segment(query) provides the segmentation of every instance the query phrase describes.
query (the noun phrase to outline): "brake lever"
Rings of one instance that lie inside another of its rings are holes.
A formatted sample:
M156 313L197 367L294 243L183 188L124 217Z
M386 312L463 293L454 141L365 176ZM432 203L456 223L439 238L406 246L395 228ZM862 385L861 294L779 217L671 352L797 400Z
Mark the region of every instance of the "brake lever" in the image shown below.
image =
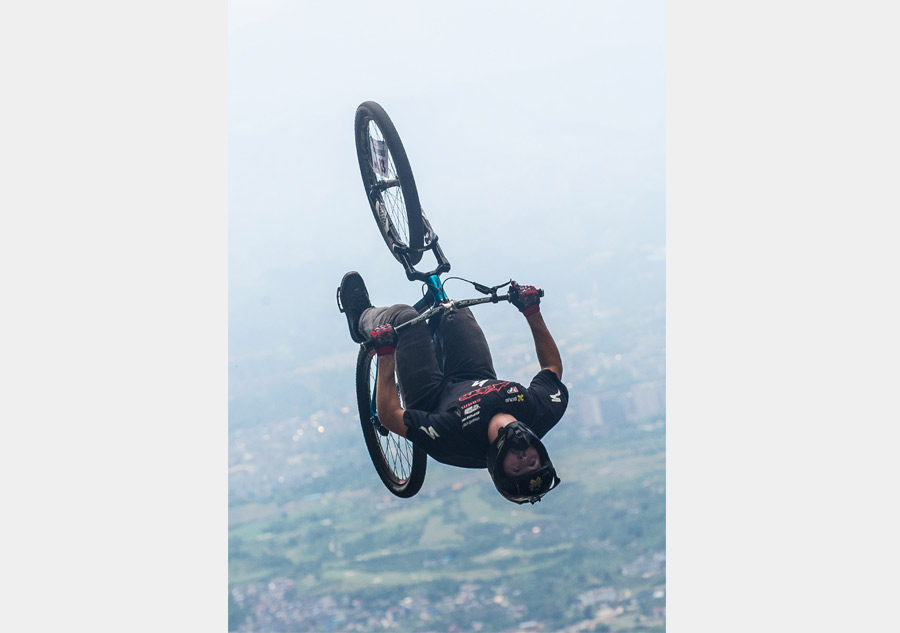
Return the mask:
M483 285L476 282L472 282L476 290L483 294L488 295L492 297L492 302L496 303L498 299L497 290L506 286L512 282L510 281L491 287L488 287Z

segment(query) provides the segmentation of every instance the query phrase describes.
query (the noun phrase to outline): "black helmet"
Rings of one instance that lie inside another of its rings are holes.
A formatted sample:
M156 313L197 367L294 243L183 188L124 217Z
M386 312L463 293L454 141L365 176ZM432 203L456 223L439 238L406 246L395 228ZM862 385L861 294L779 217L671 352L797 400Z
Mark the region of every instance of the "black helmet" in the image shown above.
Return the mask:
M506 498L518 504L529 502L533 504L540 500L544 495L561 482L550 460L546 449L536 434L520 421L515 421L500 429L497 437L491 444L487 453L487 466L495 487ZM532 445L538 452L542 465L535 471L516 477L509 477L503 469L503 459L511 449L523 450Z

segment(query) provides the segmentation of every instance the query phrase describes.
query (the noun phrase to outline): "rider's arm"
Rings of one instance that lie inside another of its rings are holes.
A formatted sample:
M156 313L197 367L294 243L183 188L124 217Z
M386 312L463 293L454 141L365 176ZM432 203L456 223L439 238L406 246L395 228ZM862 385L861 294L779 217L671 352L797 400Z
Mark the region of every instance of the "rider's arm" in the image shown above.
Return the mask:
M535 344L538 361L542 370L551 370L561 381L562 373L562 363L558 348L547 327L540 312L540 300L541 292L532 285L522 285L510 280L509 300L525 317L531 329Z
M403 437L407 436L407 430L403 420L404 409L401 408L395 377L395 359L393 354L386 354L379 357L376 386L376 407L380 423L389 430Z
M545 323L540 312L540 310L526 317L534 339L537 357L541 369L548 369L556 374L560 380L563 372L561 357L558 348Z

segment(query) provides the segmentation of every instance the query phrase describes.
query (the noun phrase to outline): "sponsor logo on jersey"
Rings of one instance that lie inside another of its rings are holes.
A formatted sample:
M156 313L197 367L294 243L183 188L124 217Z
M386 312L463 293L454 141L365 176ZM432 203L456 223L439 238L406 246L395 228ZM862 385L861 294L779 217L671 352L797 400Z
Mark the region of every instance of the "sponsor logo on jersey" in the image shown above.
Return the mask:
M518 393L518 388L515 386L513 386L508 389L507 389L506 393L511 394Z
M460 397L459 401L467 400L476 396L488 394L501 391L509 385L509 381L500 382L492 385L484 385L485 381L476 381L472 386L481 385L480 388L467 393Z
M480 418L480 414L474 414L476 415L469 416L461 421L461 428L465 428L472 424L477 423Z
M551 401L555 403L561 403L561 390L558 390L555 394L551 394L550 397Z
M471 421L473 422L480 418L480 410L481 408L479 404L475 404L463 410L463 413L466 414L462 419L463 425L465 427L467 422Z
M507 403L516 402L523 402L524 400L524 396L523 394L519 394L519 395L508 398L507 398L503 401Z

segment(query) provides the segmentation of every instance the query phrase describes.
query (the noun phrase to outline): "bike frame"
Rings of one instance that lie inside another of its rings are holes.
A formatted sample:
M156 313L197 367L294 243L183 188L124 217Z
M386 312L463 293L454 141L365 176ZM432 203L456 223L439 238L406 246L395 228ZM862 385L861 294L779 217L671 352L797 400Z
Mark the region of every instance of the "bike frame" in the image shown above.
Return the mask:
M408 255L409 249L395 246L394 250L406 271L407 278L411 281L422 281L428 291L413 307L419 313L417 317L394 327L394 331L399 335L408 327L428 320L437 315L447 315L461 308L486 303L496 303L509 300L509 294L498 295L497 290L508 284L505 283L494 287L488 287L475 283L475 289L488 296L470 299L450 300L444 289L440 275L450 270L450 265L438 243L438 237L433 231L427 218L423 217L426 235L430 237L420 251L432 250L437 262L435 269L428 272L420 272L411 264ZM389 431L381 425L377 415L376 404L377 388L373 385L371 397L371 416L377 431L383 435L387 435ZM366 349L372 349L374 342L371 338L360 344ZM539 296L544 296L544 290L538 289ZM378 363L376 359L376 376Z
M438 302L442 293L439 275L448 272L451 267L439 244L438 236L434 232L429 222L423 213L422 217L426 239L423 248L416 251L423 253L431 249L436 259L437 265L431 272L419 272L410 262L409 254L410 249L395 244L392 249L403 265L407 278L411 281L422 281L437 294L433 295Z

